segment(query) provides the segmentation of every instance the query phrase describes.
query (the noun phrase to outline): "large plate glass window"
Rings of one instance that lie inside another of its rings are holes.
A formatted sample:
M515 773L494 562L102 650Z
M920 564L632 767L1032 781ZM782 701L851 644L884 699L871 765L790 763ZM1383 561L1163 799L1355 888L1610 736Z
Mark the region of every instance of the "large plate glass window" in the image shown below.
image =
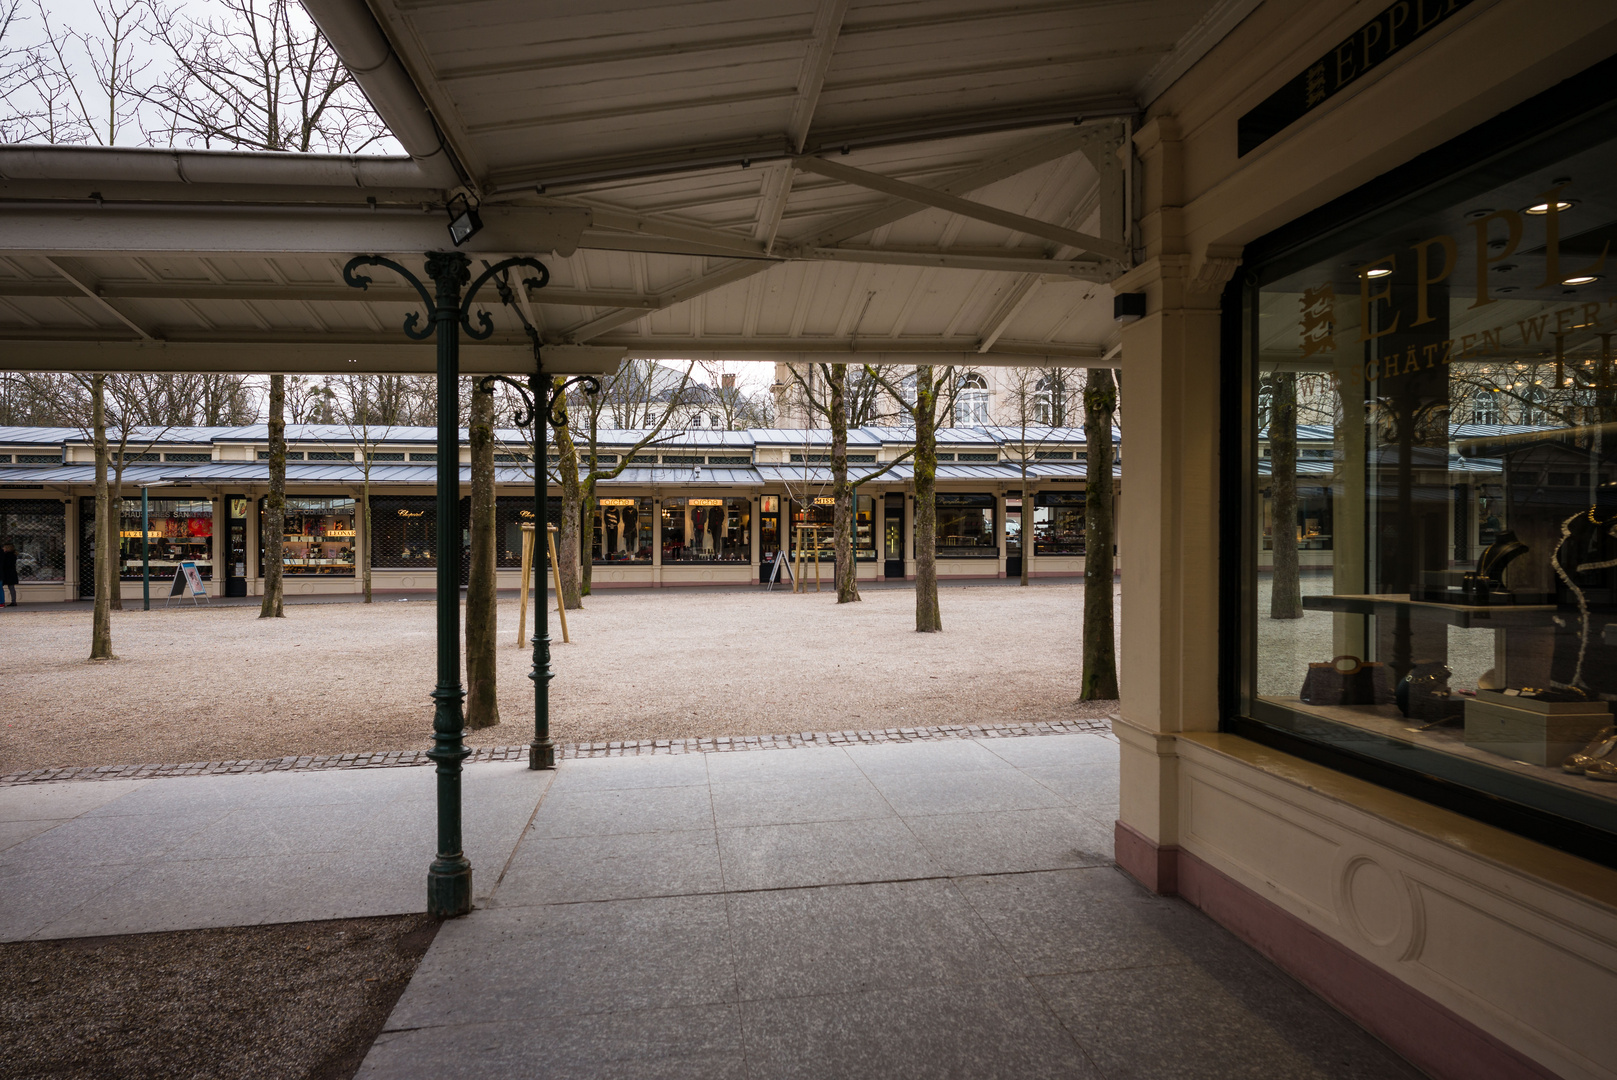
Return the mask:
M17 553L18 578L21 583L62 582L65 576L65 503L52 499L21 499L17 500L0 500L0 543L12 543Z
M597 497L594 530L593 561L598 564L625 563L650 563L653 551L653 502L649 496L620 496L609 495Z
M183 562L194 562L202 580L212 580L213 505L210 498L188 498L149 498L147 549L152 578L172 578ZM143 576L142 509L140 497L125 496L122 501L119 531L119 569L121 580L141 580Z
M356 499L338 496L286 496L282 556L284 575L302 577L349 577L355 573L356 527ZM260 544L260 572L262 576L264 547ZM260 521L266 521L261 500ZM372 498L373 518L378 500Z
M1082 491L1048 491L1035 494L1034 529L1035 554L1039 556L1083 556L1085 552L1085 515L1086 493Z
M833 496L825 494L813 496L803 503L794 499L790 502L793 533L791 540L795 559L797 547L801 547L805 558L812 558L816 533L805 527L817 528L820 562L835 562L834 537L835 501ZM875 496L858 495L855 502L855 561L873 561L876 557L873 523L875 510Z
M998 558L998 543L996 533L996 498L989 494L939 493L935 496L936 514L936 558Z
M377 568L432 568L436 566L436 497L431 495L405 495L401 496L373 496L371 500L371 516L373 535L371 539L372 565Z
M1262 724L1351 756L1397 767L1445 789L1475 791L1549 838L1617 834L1617 753L1610 740L1617 697L1617 345L1617 147L1605 127L1573 148L1506 158L1524 172L1464 176L1423 195L1258 267L1245 299L1246 492L1242 508L1243 622L1242 713Z
M663 563L751 563L751 502L749 498L692 496L664 499L662 514Z

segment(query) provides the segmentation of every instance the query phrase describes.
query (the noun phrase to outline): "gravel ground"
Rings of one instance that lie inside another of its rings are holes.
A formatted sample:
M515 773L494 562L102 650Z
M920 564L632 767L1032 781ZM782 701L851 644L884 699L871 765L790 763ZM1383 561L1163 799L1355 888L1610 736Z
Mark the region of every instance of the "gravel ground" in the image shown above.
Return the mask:
M946 633L913 632L914 596L910 590L869 590L860 604L837 606L832 593L635 591L597 594L568 616L574 643L561 645L553 614L552 736L561 742L700 737L963 723L1048 721L1107 715L1116 702L1075 702L1081 659L1082 586L1049 583L1022 588L942 587L940 595ZM204 761L417 748L427 746L434 678L434 602L289 606L285 620L260 620L252 607L114 612L114 662L88 663L90 615L87 611L2 611L0 619L0 772L53 766ZM516 602L499 604L501 725L468 734L473 745L524 743L532 732L531 650L515 646Z
M422 915L5 944L0 951L0 1077L105 1080L113 1078L332 1080L353 1076L431 941L438 923Z

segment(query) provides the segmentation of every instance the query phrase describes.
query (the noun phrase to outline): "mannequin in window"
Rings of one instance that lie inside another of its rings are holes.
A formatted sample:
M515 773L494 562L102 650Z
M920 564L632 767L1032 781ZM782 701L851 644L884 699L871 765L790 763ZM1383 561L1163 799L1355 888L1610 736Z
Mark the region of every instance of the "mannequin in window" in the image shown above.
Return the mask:
M1557 580L1558 611L1550 677L1555 684L1571 687L1617 702L1617 644L1608 643L1608 628L1617 621L1617 482L1606 482L1597 489L1595 504L1563 520L1560 531L1562 538L1550 561Z

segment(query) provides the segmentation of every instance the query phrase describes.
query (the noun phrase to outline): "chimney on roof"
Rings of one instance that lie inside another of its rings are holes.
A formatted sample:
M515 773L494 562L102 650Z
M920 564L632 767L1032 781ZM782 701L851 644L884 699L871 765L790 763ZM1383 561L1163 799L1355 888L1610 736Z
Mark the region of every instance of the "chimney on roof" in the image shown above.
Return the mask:
M724 373L722 376L722 389L734 389L736 377L735 373Z

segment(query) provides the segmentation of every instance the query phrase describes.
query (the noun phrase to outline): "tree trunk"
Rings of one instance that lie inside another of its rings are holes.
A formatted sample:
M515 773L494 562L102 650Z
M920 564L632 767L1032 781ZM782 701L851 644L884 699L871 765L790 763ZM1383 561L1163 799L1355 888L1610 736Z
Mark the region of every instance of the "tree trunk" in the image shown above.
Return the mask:
M94 442L96 515L94 529L94 603L91 660L112 660L110 605L111 582L116 576L111 574L112 554L109 542L115 527L109 524L110 512L107 469L108 465L105 407L105 375L97 374L91 378L93 438Z
M468 691L465 715L466 727L476 729L494 726L500 722L497 700L496 671L497 614L496 577L497 547L494 478L494 433L495 411L493 394L474 387L472 392L469 432L471 468L470 514L470 560L465 611L466 635L466 664Z
M592 475L582 486L579 545L581 564L581 578L580 591L581 597L591 594L594 540L595 481Z
M1019 585L1024 588L1030 584L1030 569L1033 540L1032 526L1036 515L1034 509L1034 496L1030 489L1026 460L1027 450L1024 436L1021 467L1022 481L1020 500L1019 525L1020 566Z
M1119 697L1116 657L1114 605L1112 430L1118 395L1110 369L1090 369L1084 391L1086 452L1084 616L1082 635L1083 661L1080 700L1111 700Z
M370 497L370 477L369 450L368 443L362 450L366 457L362 488L362 511L364 543L363 548L357 552L362 564L363 603L369 604L373 602L371 554L373 533Z
M574 610L582 607L579 585L579 532L582 492L578 467L578 452L568 427L559 424L553 429L558 452L558 473L562 494L562 506L557 538L557 558L561 576L562 604L566 610ZM540 544L546 543L545 525L541 522L537 539ZM543 467L536 459L535 468ZM558 386L563 382L556 379Z
M833 524L837 598L837 604L861 601L857 580L856 546L854 533L855 523L852 486L849 481L847 447L848 420L846 398L847 365L832 363L828 380L830 397L829 408L832 439L831 452L834 510Z
M1271 458L1271 489L1273 569L1270 614L1271 619L1300 619L1304 615L1301 598L1298 542L1296 536L1298 509L1296 486L1297 449L1296 420L1296 373L1275 372L1271 377L1272 390L1269 431Z
M937 587L936 562L936 506L935 502L936 450L935 440L937 389L933 382L933 367L920 365L916 371L914 484L915 488L916 632L941 632L942 626Z
M270 377L268 425L269 457L269 490L262 527L263 540L264 588L260 618L284 617L283 589L286 467L285 413L285 375L275 374Z

